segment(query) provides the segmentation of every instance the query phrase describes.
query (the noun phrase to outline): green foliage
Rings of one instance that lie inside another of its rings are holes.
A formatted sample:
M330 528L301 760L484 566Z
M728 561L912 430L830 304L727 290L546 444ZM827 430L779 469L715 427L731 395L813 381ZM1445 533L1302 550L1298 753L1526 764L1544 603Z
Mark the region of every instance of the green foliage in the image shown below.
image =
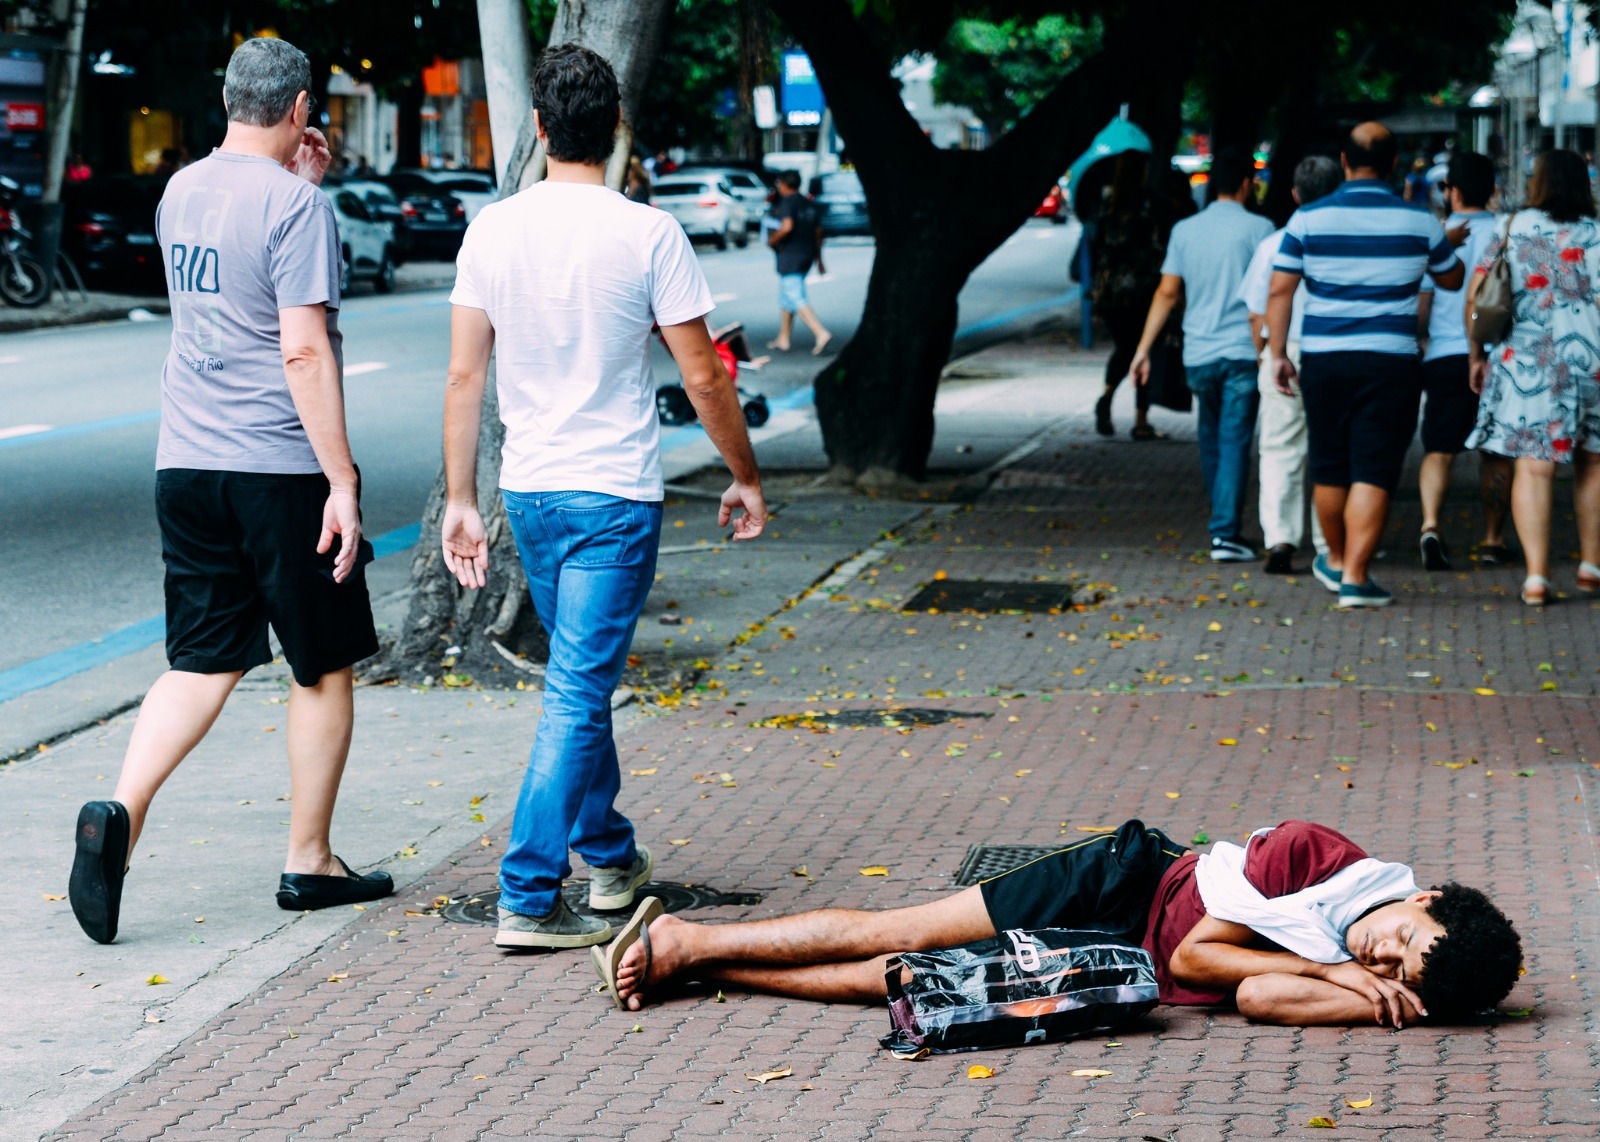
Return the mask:
M1087 54L1098 50L1101 33L1098 21L1084 25L1060 15L1050 15L1031 23L1013 19L995 23L977 19L955 20L937 53L938 63L933 82L935 96L943 103L967 107L982 120L992 136L1001 134L1051 90Z
M737 93L740 87L739 0L677 0L670 16L663 48L651 71L647 92L633 123L641 152L650 152L675 146L699 147L716 152L732 152L737 120L717 115L728 93ZM760 54L767 74L752 77L752 84L770 82L775 69L776 44L768 21L765 49Z

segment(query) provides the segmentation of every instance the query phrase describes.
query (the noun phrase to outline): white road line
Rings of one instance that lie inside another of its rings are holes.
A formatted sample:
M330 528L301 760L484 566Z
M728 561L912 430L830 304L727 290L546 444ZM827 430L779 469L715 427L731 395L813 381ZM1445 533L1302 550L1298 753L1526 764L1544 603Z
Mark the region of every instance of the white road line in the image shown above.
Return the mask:
M344 375L348 377L357 376L384 370L389 366L385 362L368 361L347 365L344 370Z
M12 438L49 431L54 426L41 424L28 424L5 428L0 428L0 439Z

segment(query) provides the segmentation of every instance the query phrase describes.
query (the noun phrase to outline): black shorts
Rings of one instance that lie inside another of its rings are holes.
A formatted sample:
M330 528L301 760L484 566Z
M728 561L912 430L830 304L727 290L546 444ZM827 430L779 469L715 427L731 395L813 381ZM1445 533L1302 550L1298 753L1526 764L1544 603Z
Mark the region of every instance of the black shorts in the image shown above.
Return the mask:
M257 474L187 469L158 470L155 499L165 565L166 633L167 658L173 669L205 674L244 671L271 661L266 627L276 632L297 683L311 687L325 674L342 669L376 652L377 640L363 568L372 558L372 547L363 539L355 571L340 585L331 576L339 540L323 555L316 552L329 485L322 475Z
M1462 354L1421 362L1421 383L1425 399L1422 410L1421 437L1425 452L1454 454L1465 450L1465 442L1475 426L1480 396L1472 391L1469 382L1469 356Z
M1348 488L1353 482L1371 484L1390 492L1396 487L1416 425L1421 386L1419 362L1415 356L1368 352L1303 353L1299 374L1308 432L1309 464L1314 484Z
M1137 944L1143 938L1148 914L1164 872L1189 850L1160 831L1131 819L1113 833L1100 834L1075 843L979 884L988 914L997 931L1048 928L1090 929L1107 932Z

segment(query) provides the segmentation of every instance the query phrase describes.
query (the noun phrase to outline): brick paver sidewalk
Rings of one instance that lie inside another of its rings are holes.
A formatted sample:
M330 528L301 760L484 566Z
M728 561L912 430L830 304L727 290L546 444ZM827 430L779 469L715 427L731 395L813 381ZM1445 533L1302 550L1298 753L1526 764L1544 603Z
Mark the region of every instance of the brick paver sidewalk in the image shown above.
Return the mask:
M901 1062L878 1049L886 1012L693 989L637 1014L617 1012L597 993L587 955L502 956L466 903L493 888L499 844L470 844L402 897L364 912L339 937L219 1016L128 1085L64 1125L60 1138L193 1139L219 1130L263 1138L863 1138L904 1139L1341 1137L1551 1139L1600 1133L1594 972L1600 929L1594 796L1600 656L1592 604L1572 599L1539 615L1515 604L1515 569L1427 576L1416 563L1414 498L1398 504L1389 557L1374 571L1399 597L1389 611L1341 615L1315 581L1199 562L1204 519L1193 440L1103 443L1091 434L1092 359L1074 374L1082 405L970 505L939 505L819 589L765 621L623 737L624 806L658 855L658 881L759 898L689 913L707 919L751 918L816 906L892 907L945 892L971 844L1046 844L1137 815L1181 838L1241 839L1252 827L1305 816L1337 826L1382 857L1413 862L1425 884L1450 877L1490 889L1524 934L1527 974L1497 1016L1466 1027L1290 1029L1254 1027L1233 1013L1162 1007L1141 1027L1066 1044ZM901 608L924 585L975 579L1070 588L1089 603L1054 614L909 613ZM912 724L847 726L828 713L912 706L939 712ZM749 1076L783 1067L793 1074L760 1085ZM1337 1121L1335 1132L1307 1128L1317 1115ZM971 1063L992 1067L993 1078L968 1079Z

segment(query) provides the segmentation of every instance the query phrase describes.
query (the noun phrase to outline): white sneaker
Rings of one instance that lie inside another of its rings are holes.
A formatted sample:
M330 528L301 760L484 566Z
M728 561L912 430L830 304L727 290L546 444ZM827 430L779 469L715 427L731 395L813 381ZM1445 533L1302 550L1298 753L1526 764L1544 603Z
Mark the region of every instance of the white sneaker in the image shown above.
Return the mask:
M1254 549L1236 541L1212 538L1210 549L1210 558L1212 562L1253 562L1259 557Z

